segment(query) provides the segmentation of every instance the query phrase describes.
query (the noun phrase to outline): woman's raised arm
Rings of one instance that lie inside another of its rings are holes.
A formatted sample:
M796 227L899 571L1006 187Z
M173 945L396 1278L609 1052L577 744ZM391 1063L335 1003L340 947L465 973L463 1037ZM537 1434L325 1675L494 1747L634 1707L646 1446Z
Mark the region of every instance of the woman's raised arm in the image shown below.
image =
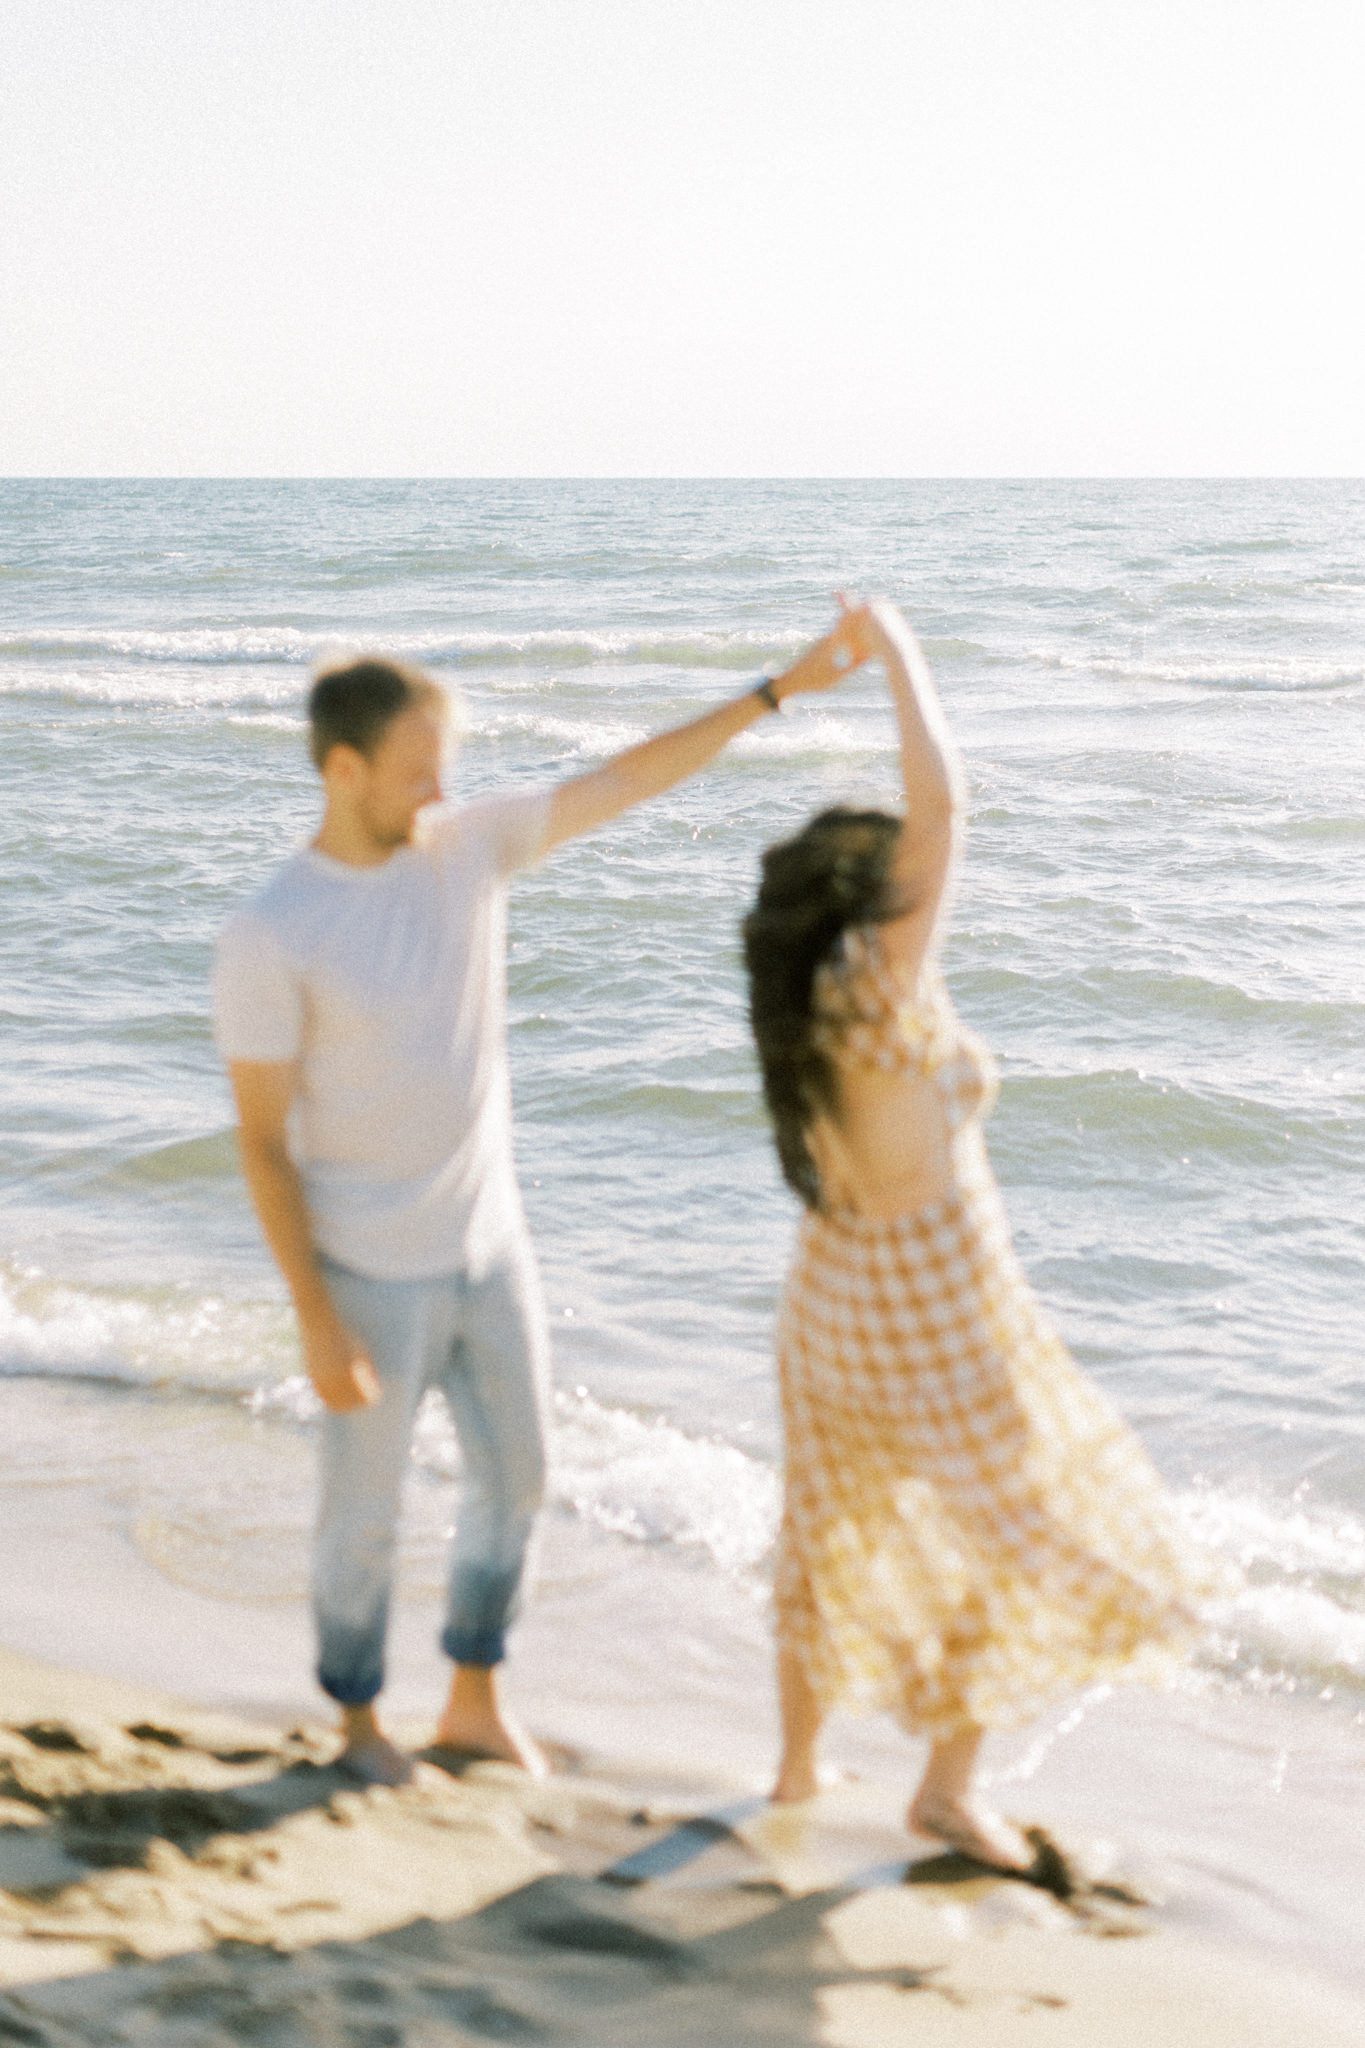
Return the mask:
M937 935L960 835L965 803L960 757L946 721L926 659L910 626L896 607L880 599L848 615L864 658L880 660L885 668L899 723L903 781L907 810L892 869L892 884L903 913L879 928L885 955L908 977L916 976Z

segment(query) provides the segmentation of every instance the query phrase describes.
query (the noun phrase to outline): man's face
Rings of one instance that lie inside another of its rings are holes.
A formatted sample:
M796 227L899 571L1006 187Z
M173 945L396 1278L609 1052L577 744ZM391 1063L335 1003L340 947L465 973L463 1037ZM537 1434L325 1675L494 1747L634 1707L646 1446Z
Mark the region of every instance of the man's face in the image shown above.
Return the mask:
M363 768L355 793L357 810L376 845L394 848L410 841L418 810L442 798L441 775L449 747L448 722L429 706L413 705L393 718L368 762L357 756Z

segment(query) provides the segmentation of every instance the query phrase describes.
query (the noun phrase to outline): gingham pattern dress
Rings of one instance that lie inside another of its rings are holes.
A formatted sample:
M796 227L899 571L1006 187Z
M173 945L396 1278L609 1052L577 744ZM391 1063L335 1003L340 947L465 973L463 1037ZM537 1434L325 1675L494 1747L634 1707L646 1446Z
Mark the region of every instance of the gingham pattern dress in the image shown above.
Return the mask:
M797 1655L822 1705L889 1710L909 1729L941 1740L969 1726L1003 1725L1032 1715L1053 1693L1125 1671L1159 1676L1197 1633L1201 1604L1220 1587L1217 1572L1182 1537L1162 1485L1133 1434L1076 1366L1043 1315L1018 1263L998 1190L979 1144L955 1145L960 1174L950 1194L906 1216L880 1221L844 1208L807 1212L778 1325L778 1356L786 1442L786 1493L776 1575L778 1644ZM940 978L928 972L913 1000L880 957L874 930L847 933L839 956L816 976L817 1031L832 1058L934 1079L952 1132L962 1135L992 1107L998 1084L989 1052L957 1019Z

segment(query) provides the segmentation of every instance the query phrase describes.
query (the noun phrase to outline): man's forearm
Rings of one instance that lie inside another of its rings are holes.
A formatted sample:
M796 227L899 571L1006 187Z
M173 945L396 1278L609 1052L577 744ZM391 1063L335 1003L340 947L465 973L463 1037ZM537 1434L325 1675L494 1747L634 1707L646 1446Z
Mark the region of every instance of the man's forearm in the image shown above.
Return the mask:
M656 736L620 754L605 767L619 787L623 807L662 793L709 764L731 739L763 717L770 708L752 690L689 723Z
M772 700L833 686L860 658L854 619L847 614L827 636L809 646L786 671L701 717L622 752L599 769L561 785L552 795L546 849L610 820L636 804L665 791L709 764L730 740L775 708Z
M301 1324L334 1314L316 1259L307 1205L297 1170L284 1150L242 1141L241 1146L243 1170L262 1231L290 1291Z
M689 723L656 736L611 758L602 768L559 786L552 798L547 844L555 845L612 818L636 804L660 794L707 766L732 738L766 714L772 708L752 690Z

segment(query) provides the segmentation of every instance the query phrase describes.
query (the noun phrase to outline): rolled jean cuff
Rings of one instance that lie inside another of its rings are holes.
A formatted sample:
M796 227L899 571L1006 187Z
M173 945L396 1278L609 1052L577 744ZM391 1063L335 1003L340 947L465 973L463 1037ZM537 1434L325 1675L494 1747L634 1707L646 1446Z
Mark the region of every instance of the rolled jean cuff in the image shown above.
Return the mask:
M350 1707L369 1705L383 1688L384 1670L382 1655L376 1655L373 1635L350 1642L337 1640L333 1629L331 1642L325 1642L317 1668L318 1681L323 1691L340 1705Z
M505 1631L479 1631L446 1627L441 1638L441 1646L448 1657L455 1663L483 1667L490 1667L502 1663L506 1654Z

